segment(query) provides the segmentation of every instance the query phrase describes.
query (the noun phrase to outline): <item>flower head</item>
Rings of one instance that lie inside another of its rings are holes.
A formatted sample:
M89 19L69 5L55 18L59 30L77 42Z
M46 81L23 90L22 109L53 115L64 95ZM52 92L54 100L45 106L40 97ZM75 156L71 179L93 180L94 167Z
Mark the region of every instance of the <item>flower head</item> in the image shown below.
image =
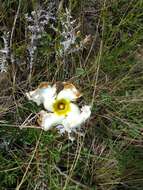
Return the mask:
M34 101L38 105L43 104L45 111L43 109L39 114L40 116L38 122L42 129L46 131L55 126L59 131L61 134L67 132L68 132L70 138L70 136L71 132L76 132L77 129L80 128L81 124L85 122L90 116L91 112L91 107L87 105L84 106L80 109L78 105L75 103L78 98L81 97L81 94L73 84L69 83L62 83L63 87L63 89L58 92L58 88L57 84L51 85L50 84L46 82L47 83L41 83L36 90L26 93L28 99Z
M64 115L64 116L68 115L68 114L71 110L70 101L67 99L59 99L55 100L55 102L53 104L53 112L58 115L61 116L59 115Z

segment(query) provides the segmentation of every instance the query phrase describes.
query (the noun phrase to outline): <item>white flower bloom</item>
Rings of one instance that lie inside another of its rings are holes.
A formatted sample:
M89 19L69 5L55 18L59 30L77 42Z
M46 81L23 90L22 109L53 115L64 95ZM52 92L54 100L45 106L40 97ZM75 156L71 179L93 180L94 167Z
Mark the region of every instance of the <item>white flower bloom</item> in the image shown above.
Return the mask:
M38 114L40 115L38 122L42 128L42 129L46 131L50 129L55 126L59 131L62 134L66 132L68 133L70 139L72 139L70 135L72 132L76 132L76 129L80 127L82 123L83 123L90 117L91 113L91 107L86 105L81 108L81 109L74 103L72 102L74 101L82 95L80 93L73 84L69 83L62 83L64 87L58 94L57 91L57 85L52 86L47 83L41 83L39 87L35 90L28 93L26 93L28 99L34 101L38 105L43 104L46 111L42 111Z

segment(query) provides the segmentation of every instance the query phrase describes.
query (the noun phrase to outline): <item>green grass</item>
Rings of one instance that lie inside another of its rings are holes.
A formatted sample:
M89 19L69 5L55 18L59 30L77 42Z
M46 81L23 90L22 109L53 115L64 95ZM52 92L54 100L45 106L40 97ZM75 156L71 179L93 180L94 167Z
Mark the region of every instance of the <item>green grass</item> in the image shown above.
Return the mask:
M124 0L82 1L73 0L64 4L58 15L58 20L55 26L60 31L60 18L63 14L66 6L71 8L73 17L80 22L81 40L90 32L92 36L92 40L84 50L61 57L57 54L61 38L58 32L56 34L48 28L40 41L38 45L37 56L33 68L31 79L29 81L29 72L26 49L27 45L24 32L25 23L24 14L33 10L36 5L35 0L30 3L26 3L22 2L14 33L12 50L17 58L21 60L20 65L13 65L9 64L8 72L0 75L0 164L0 190L12 189L31 190L94 190L142 190L143 186L143 142L142 138L143 132L143 57L143 53L142 49L143 45L143 0ZM77 136L76 142L72 143L65 136L61 136L55 131L42 132L40 129L20 129L19 126L30 117L34 119L28 124L32 126L35 122L35 114L42 109L26 99L25 93L36 86L42 81L67 81L68 79L80 88L84 95L84 101L93 105L91 118L83 127L85 134L85 138ZM0 21L2 28L0 32L7 30L11 30L18 5L18 1L12 1L4 0L0 9ZM43 6L47 6L47 1L43 1Z

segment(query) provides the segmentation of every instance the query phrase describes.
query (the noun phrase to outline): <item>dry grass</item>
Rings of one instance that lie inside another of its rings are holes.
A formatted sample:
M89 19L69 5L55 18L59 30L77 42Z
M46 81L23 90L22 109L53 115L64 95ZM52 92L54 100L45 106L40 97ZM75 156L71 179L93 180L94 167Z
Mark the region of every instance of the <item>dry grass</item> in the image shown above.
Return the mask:
M30 71L29 66L28 54L26 50L28 43L24 32L24 28L27 24L24 18L24 14L33 10L37 6L37 2L25 3L18 4L18 1L3 1L0 10L1 35L5 29L12 31L11 36L11 49L16 58L13 64L10 59L7 73L0 73L0 157L1 165L0 167L1 189L56 190L79 190L83 189L88 190L142 190L143 182L143 163L142 158L143 154L142 147L143 121L142 116L143 112L142 103L143 99L142 86L143 79L142 75L143 71L142 62L142 34L143 30L142 17L142 11L143 5L142 0L127 1L117 0L105 1L100 2L88 1L73 1L61 4L56 21L53 25L60 31L60 18L65 11L65 7L71 8L73 17L80 23L81 36L78 40L83 40L87 34L91 34L91 38L84 48L79 51L70 53L63 56L58 54L61 37L59 33L52 30L48 24L45 30L45 34L38 43L36 55L32 71ZM25 92L36 87L42 81L71 81L81 89L84 94L84 101L92 105L92 115L90 119L83 127L85 133L84 137L77 136L76 141L72 143L68 141L66 136L60 136L55 130L47 132L43 132L39 129L35 128L36 122L36 114L41 108L26 99ZM47 6L47 1L43 1L43 7ZM30 126L27 128L21 128L26 125Z

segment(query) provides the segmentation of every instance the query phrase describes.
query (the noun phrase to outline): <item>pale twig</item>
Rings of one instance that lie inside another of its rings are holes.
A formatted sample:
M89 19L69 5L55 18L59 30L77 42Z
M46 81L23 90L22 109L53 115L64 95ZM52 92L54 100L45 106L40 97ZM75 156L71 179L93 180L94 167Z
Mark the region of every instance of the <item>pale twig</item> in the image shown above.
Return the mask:
M55 164L55 168L59 173L59 174L63 176L67 179L67 178L72 182L81 187L87 190L91 189L87 186L73 179L66 174L59 169L61 168L58 168Z
M101 38L99 53L96 63L97 68L95 74L93 78L93 81L94 89L92 97L91 106L93 106L94 102L95 95L96 93L97 85L99 74L101 59L103 51L103 37L104 33L105 21L104 16L103 18L102 33L102 40ZM105 8L106 2L106 0L104 0L104 3L103 8Z
M13 127L22 129L25 128L29 128L42 129L40 126L34 125L15 125L3 123L0 123L0 126L3 127Z
M30 167L31 164L36 152L41 138L42 132L41 132L39 136L39 138L37 142L34 150L30 160L27 167L25 172L19 184L16 188L16 190L19 190L24 182L28 171Z
M21 167L17 166L19 167L10 168L10 169L1 170L0 173L2 173L12 171L19 169Z
M22 129L22 127L21 126L27 126L28 122L29 123L34 119L36 118L34 117L38 117L36 115L31 118L30 118L32 115L32 113L31 113L22 124L21 124L20 128Z
M70 169L69 175L67 175L66 180L64 185L63 190L65 190L68 184L71 179L73 172L76 167L78 161L80 157L81 150L84 144L84 141L85 135L82 140L81 142L79 138L78 143L78 145L76 150L75 157L73 161L72 165Z
M21 4L21 0L19 0L19 4L18 7L14 20L12 29L10 39L10 50L12 46L12 41L13 35L15 28L16 22L18 17Z

